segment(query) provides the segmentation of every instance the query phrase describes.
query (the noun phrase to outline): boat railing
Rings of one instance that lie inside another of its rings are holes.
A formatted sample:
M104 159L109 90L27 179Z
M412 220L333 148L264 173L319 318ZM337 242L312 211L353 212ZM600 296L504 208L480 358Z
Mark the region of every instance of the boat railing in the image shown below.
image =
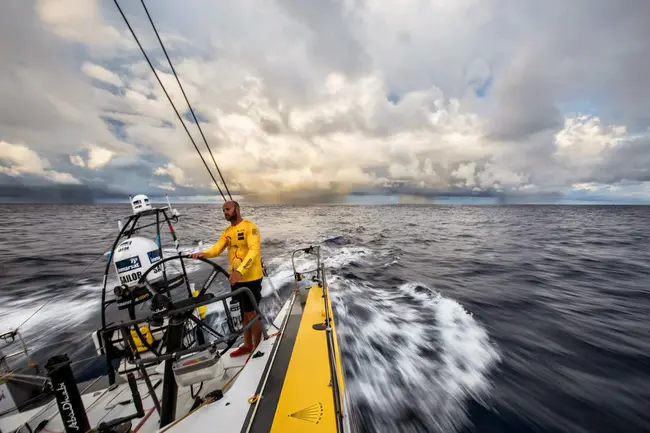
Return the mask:
M337 428L339 432L343 431L343 404L341 392L341 385L339 382L339 366L337 362L335 351L335 337L332 319L330 313L333 309L328 293L325 293L323 297L324 301L325 317L325 322L327 337L328 356L331 376L331 383L334 400ZM324 288L328 288L328 285L324 268L324 264L321 264L321 275Z
M27 346L19 330L15 329L0 334L0 340L5 344L0 349L10 348L16 341L17 336L21 348L15 351L5 354L0 350L0 372L10 370L8 359L22 356L26 358L28 365L32 364Z
M291 259L294 277L295 281L298 282L302 281L305 275L314 273L316 274L312 277L312 281L322 284L324 279L324 267L321 262L320 246L311 246L294 250L291 255ZM312 269L302 270L298 270L296 263L295 258L298 253L310 254L316 256L316 267Z

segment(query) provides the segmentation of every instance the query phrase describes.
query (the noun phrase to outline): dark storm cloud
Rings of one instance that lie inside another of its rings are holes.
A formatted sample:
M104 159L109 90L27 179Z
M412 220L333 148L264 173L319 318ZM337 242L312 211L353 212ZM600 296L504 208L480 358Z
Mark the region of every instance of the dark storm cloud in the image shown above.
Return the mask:
M498 141L504 140L525 145L526 141L533 135L544 131L561 129L563 122L563 116L554 103L554 92L552 86L545 82L544 71L538 69L540 65L528 65L522 65L523 70L509 71L506 76L500 79L498 84L494 91L499 107L491 121L491 123L486 135L487 139Z
M65 54L55 42L48 38L42 29L34 11L34 2L27 0L6 2L0 15L0 51L3 60L0 64L0 92L2 99L0 106L0 131L5 139L16 141L24 139L22 133L32 127L36 129L46 129L55 128L58 123L64 120L54 105L53 96L65 94L70 80L56 57L61 54Z
M494 18L510 36L511 41L507 43L515 54L498 67L494 87L497 109L493 118L492 133L497 137L512 139L523 139L530 134L548 128L557 128L562 124L558 105L572 106L573 101L585 101L606 118L620 122L647 124L650 110L650 87L647 82L650 71L650 29L647 23L650 12L650 2L643 0L630 0L619 2L604 0L591 0L534 2L530 1L513 2L494 0L492 5L506 12L500 17Z
M588 178L583 180L587 182L596 182L610 184L627 181L644 182L650 182L650 137L642 139L639 139L619 144L615 147L604 152L604 160L602 164L596 167Z
M0 202L20 203L93 203L98 201L123 198L125 196L119 191L115 191L107 187L83 185L74 185L58 184L51 182L47 182L40 178L27 175L20 178L13 177L0 174Z
M315 2L306 2L298 0L279 0L278 2L289 15L307 28L309 36L307 40L308 48L311 52L311 56L316 65L326 69L340 71L352 76L368 71L369 58L353 32L353 23L350 16L346 14L344 2L336 0L326 0Z

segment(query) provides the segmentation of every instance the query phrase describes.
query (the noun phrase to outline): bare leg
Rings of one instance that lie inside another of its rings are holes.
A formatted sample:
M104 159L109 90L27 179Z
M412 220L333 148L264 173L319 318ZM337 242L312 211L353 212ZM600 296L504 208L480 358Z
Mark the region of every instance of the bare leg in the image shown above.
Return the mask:
M245 331L244 341L246 346L251 347L256 348L259 344L261 340L261 325L258 319L249 329ZM256 312L244 312L244 321L246 324L251 322L256 316Z
M261 341L261 324L260 320L256 320L254 324L253 324L251 328L252 332L252 336L254 345L253 347L257 347ZM256 312L251 312L253 313L247 313L250 314L250 320L253 320L256 316Z
M249 328L244 331L244 346L248 347L252 347L252 336L251 329ZM251 319L250 314L252 313L243 312L243 325L244 327L249 323Z

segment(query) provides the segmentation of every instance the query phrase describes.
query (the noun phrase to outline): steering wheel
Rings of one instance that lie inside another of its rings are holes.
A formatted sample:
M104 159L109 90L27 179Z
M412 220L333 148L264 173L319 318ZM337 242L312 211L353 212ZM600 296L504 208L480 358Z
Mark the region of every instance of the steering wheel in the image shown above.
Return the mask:
M207 280L202 284L198 296L203 295L214 281L219 274L225 275L227 281L229 277L228 272L219 265L205 258L200 258L192 259L190 255L186 254L176 254L178 255L169 256L157 262L144 272L138 281L138 285L143 285L147 287L151 293L155 293L162 294L168 291L166 286L163 286L164 290L159 290L160 286L155 284L153 285L147 281L147 277L152 271L161 272L161 265L174 260L178 260L181 262L183 281L184 279L188 294L188 297L193 297L187 273L183 259L198 260L208 264L213 268Z
M212 269L207 279L197 288L198 292L197 297L205 294L221 273L225 276L227 282L229 278L229 274L223 267L205 258L199 258L193 259L189 254L176 254L178 255L169 256L157 262L144 272L138 281L137 286L146 287L153 296L152 300L152 310L157 306L164 307L171 305L171 300L168 294L171 291L168 285L156 282L152 284L147 280L147 276L154 271L158 272L162 271L161 266L168 262L176 260L180 261L182 270L182 281L177 281L181 284L174 284L174 288L179 287L184 280L188 295L187 300L194 298L185 266L184 259L197 260L209 264ZM199 327L205 327L212 333L221 336L218 332L209 327L205 322L191 315L189 320L193 320ZM226 319L232 331L229 312L226 305L226 300L223 301L226 313ZM227 348L223 352L227 351L236 341L236 337L226 341ZM140 334L140 330L136 327L135 331L139 336L141 341L147 346L149 346L144 338ZM169 284L170 281L175 281L178 277L167 278ZM183 303L182 300L174 303ZM157 303L162 301L162 305Z

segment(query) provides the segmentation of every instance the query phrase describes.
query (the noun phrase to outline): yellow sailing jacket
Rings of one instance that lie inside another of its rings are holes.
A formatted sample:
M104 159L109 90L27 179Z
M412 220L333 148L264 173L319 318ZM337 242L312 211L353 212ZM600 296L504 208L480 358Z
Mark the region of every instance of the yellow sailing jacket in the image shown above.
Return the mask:
M203 252L206 258L211 258L219 256L228 246L228 257L229 267L228 272L231 273L236 270L242 274L240 282L246 282L256 280L263 277L260 249L261 238L258 227L252 222L244 218L240 223L235 226L230 225L222 233L220 238L214 245Z

